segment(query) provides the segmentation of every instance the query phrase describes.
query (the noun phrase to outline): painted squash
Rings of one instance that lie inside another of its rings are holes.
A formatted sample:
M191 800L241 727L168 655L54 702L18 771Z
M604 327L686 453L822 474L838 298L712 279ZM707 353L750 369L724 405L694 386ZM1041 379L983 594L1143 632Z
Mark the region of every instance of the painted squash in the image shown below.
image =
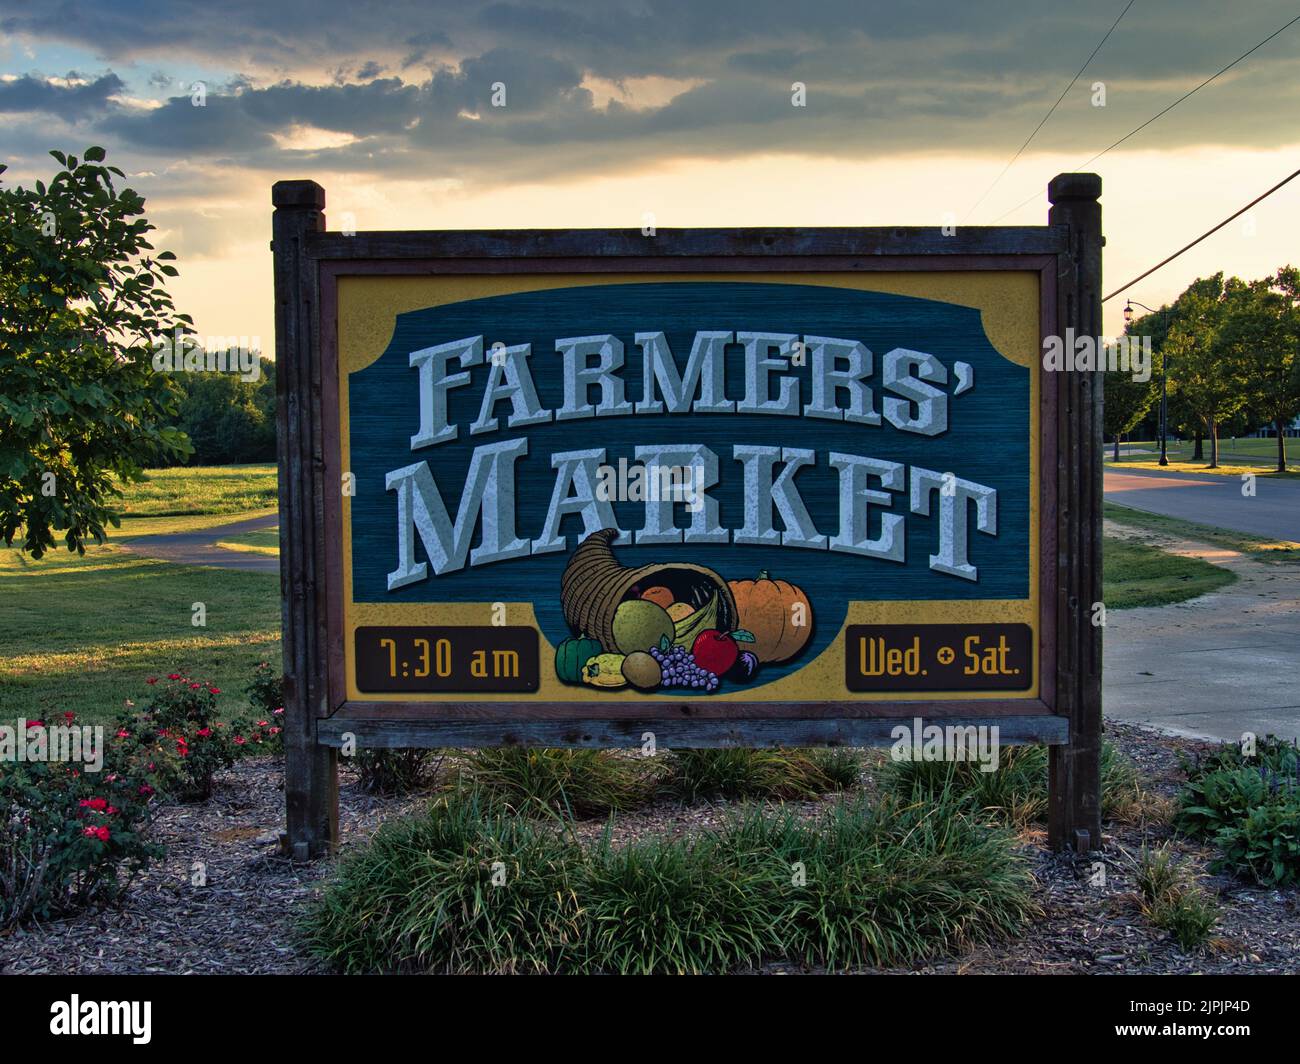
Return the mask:
M583 682L582 672L584 666L589 659L603 653L603 647L598 640L583 636L568 639L559 644L556 649L555 664L556 673L560 680L569 684L579 684Z
M736 602L740 627L754 634L754 644L746 648L756 654L761 663L788 661L803 649L812 634L813 612L808 597L800 588L785 581L771 579L767 571L761 571L757 580L728 581Z

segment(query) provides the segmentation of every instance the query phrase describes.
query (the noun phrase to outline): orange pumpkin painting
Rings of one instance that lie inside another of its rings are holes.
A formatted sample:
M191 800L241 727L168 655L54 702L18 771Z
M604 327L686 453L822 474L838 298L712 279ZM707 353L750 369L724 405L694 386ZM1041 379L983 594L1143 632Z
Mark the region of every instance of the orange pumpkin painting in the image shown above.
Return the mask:
M799 653L810 639L813 627L813 610L807 595L798 587L783 580L771 579L767 571L761 571L757 580L739 580L727 582L737 604L739 626L754 635L754 644L750 648L762 663L777 663L787 661Z

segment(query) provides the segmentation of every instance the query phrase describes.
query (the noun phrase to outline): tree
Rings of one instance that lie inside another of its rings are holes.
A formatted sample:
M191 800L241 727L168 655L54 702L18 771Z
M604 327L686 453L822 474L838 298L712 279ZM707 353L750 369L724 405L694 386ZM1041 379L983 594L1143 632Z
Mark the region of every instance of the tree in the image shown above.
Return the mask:
M190 462L199 465L276 461L275 366L272 360L262 359L260 377L255 381L245 381L233 373L215 371L193 372L178 375L177 381L182 393L177 424L188 436L194 449Z
M144 199L130 188L116 189L112 179L125 176L119 168L102 165L105 149L90 146L81 159L51 151L61 168L49 183L0 190L0 442L0 534L8 546L21 537L24 549L38 558L55 545L54 531L63 531L68 550L83 553L88 536L102 543L105 523L119 524L110 502L121 493L119 483L139 479L142 468L188 452L184 434L170 425L177 397L168 379L151 368L153 342L191 324L188 316L175 313L164 279L177 273L168 251L155 255L145 235L155 228L143 217Z
M1211 446L1209 468L1218 467L1218 428L1221 421L1237 412L1245 403L1247 370L1238 353L1226 345L1223 330L1225 321L1249 288L1234 277L1225 283L1221 272L1208 279L1197 279L1176 301L1166 346L1170 376L1187 405L1206 427Z
M1237 301L1224 324L1222 343L1246 368L1247 400L1250 410L1262 421L1272 424L1277 434L1277 470L1286 471L1285 425L1300 409L1300 271L1287 265L1273 276L1252 283Z

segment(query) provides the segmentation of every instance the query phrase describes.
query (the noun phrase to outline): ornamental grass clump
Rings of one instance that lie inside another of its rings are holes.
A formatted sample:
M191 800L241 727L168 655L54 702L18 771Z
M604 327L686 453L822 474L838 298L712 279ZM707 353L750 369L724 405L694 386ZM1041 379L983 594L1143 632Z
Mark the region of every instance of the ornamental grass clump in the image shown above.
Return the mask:
M773 960L836 970L909 964L1014 933L1036 914L1027 862L1007 830L981 822L957 802L909 803L891 797L875 805L862 796L834 803L816 820L799 819L791 810L738 812L715 830L674 838L650 837L616 845L611 827L595 842L582 845L564 821L498 815L473 791L461 790L438 800L428 813L384 826L369 845L347 857L302 921L307 950L340 971L699 973L751 970Z

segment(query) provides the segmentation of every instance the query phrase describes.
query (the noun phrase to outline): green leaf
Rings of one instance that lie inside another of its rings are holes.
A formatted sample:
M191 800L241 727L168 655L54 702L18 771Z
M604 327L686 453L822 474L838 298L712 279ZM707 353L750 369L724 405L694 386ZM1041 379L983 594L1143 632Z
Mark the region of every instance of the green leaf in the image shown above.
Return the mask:
M97 146L91 146L86 149L83 156L86 162L100 162L105 158L106 153L104 148Z
M752 643L756 642L755 636L749 631L742 629L737 629L730 633L732 639L738 642L747 642Z

